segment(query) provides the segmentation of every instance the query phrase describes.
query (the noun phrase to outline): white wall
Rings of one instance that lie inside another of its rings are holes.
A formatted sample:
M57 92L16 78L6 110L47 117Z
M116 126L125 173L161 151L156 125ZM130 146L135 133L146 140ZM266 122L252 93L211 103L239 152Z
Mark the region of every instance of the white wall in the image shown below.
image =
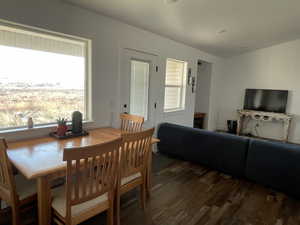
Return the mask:
M92 66L92 102L93 108L92 112L95 122L92 126L109 126L116 123L118 117L120 104L119 97L120 56L123 48L131 48L155 54L159 56L159 71L156 90L158 90L158 98L157 121L168 121L191 126L193 119L195 95L191 93L191 87L187 88L186 107L185 111L166 114L162 112L163 104L163 88L165 72L165 61L167 57L188 61L190 67L192 68L193 76L196 76L197 66L197 61L199 58L212 63L212 93L217 87L217 79L223 72L223 60L195 49L171 40L120 22L57 0L2 0L0 7L0 19L2 19L59 32L91 39L93 42L92 53L93 57ZM43 132L34 130L29 133L19 133L19 137L38 135L45 135L48 131L46 128ZM210 108L210 113L214 112L214 116L209 120L209 129L214 129L216 118L214 104ZM14 140L17 137L15 133L0 134ZM213 93L210 98L214 97Z
M228 119L236 119L236 110L242 108L245 89L250 88L281 89L290 91L288 103L287 112L294 114L294 119L292 124L290 141L300 143L300 65L299 61L300 55L300 40L294 41L259 50L228 59L225 62L225 66L226 70L224 75L218 80L217 95L215 99L218 103L217 110L217 128L225 128L225 121ZM278 138L281 134L282 136L280 124L270 124L264 123L265 125L259 128L260 134L267 137Z
M195 112L197 112L206 113L206 117L204 123L204 128L207 129L208 125L208 117L210 102L211 79L211 64L206 62L202 62L202 64L198 65L197 80L195 106Z

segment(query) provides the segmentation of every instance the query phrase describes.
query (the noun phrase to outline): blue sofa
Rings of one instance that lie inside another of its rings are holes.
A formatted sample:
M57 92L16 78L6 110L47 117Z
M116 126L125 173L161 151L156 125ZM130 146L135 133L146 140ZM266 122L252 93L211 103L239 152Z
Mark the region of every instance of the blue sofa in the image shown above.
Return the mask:
M218 170L236 177L245 178L253 181L276 189L282 191L295 197L300 198L300 146L296 145L247 138L224 133L219 133L203 130L186 127L168 123L164 123L159 126L158 133L159 142L158 147L159 152L185 160L203 165Z

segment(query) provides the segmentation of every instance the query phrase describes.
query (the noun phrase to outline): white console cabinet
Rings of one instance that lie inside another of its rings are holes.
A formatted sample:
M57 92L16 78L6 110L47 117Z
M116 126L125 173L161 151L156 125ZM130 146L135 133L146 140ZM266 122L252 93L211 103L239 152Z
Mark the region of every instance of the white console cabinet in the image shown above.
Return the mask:
M278 121L283 123L283 131L284 133L282 141L286 142L288 141L290 126L292 118L292 114L276 113L259 111L247 110L238 110L238 124L237 133L238 135L242 134L243 127L245 119L254 119L252 120L271 122Z

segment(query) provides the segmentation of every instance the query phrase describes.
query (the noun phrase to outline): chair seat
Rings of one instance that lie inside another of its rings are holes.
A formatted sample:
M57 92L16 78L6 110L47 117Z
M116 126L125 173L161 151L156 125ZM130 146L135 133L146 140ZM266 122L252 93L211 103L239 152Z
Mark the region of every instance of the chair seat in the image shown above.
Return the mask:
M22 175L20 174L19 174L15 176L16 188L16 190L20 200L23 200L31 196L36 195L37 191L36 186L36 180L32 179L28 179Z
M61 186L52 190L52 195L53 199L52 204L52 208L56 210L56 212L60 214L62 217L66 217L66 201L65 186ZM108 200L108 193L106 193L96 198L78 205L72 206L72 217L77 216L90 210L96 207L98 204L103 203Z
M140 172L139 172L137 173L136 173L130 176L122 178L121 181L121 185L124 185L142 176Z
M20 174L14 176L16 187L16 191L20 201L33 196L36 195L37 191L36 190L36 180L30 180ZM2 200L0 208L5 208L8 206L6 202Z

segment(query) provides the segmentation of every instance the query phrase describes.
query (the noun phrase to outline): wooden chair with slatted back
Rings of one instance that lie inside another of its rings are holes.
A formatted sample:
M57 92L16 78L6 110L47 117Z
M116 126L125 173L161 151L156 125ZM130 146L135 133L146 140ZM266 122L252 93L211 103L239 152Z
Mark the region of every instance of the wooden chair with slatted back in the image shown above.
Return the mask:
M136 187L140 187L140 200L142 208L145 209L146 201L146 191L147 173L148 161L151 148L150 149L152 137L154 132L154 128L143 131L139 132L122 133L122 138L120 165L116 202L117 218L119 218L120 208L120 196ZM117 224L120 224L119 220L116 220Z
M53 201L52 202L52 206L54 217L54 221L58 224L65 224L69 225L78 224L102 212L107 211L107 224L112 225L114 218L114 203L116 184L118 176L119 156L119 150L121 142L121 138L120 138L113 141L91 146L64 149L63 158L67 163L66 185L52 190Z
M7 145L5 139L0 138L0 207L2 199L6 205L11 207L12 211L12 221L13 225L16 225L20 224L20 211L26 209L24 208L20 209L27 204L32 202L36 200L37 196L36 195L36 185L34 181L30 181L21 175L14 176L12 166L8 159L7 152Z
M120 114L121 126L121 130L127 132L137 132L142 130L142 126L144 122L144 118L140 116L128 114L123 113L125 114Z

